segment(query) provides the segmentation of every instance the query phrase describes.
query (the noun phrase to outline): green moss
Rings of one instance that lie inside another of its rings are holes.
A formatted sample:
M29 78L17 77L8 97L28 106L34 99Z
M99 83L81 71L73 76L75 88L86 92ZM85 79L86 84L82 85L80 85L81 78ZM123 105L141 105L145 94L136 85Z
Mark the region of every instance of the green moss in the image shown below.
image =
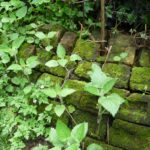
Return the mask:
M101 141L97 140L96 140L92 138L87 137L85 140L85 145L87 146L93 143L98 144L104 149L102 150L121 150L121 149L107 144Z
M97 125L98 127L97 122L97 116L87 112L79 111L78 110L73 113L73 117L77 123L88 122L89 127L88 130L89 128L88 132L89 130L89 135L93 136L99 138L99 139L103 139L103 141L106 135L106 118L103 118L102 122L101 120L100 132L98 137L97 136L96 134L95 134L97 130Z
M93 60L96 54L95 55L97 48L98 50L98 45L96 43L88 41L82 39L78 39L76 43L75 47L73 51L73 53L75 53L79 55L84 59L89 60Z
M47 52L46 50L36 49L36 54L38 57L39 61L43 64L44 64L51 59L52 54L50 53L52 52Z
M122 89L114 88L109 92L112 93L116 93L122 97L125 98L129 95L130 92L128 90Z
M89 79L89 77L87 73L89 73L87 72L91 70L92 63L90 62L83 62L79 64L76 69L75 72L76 75L82 78Z
M56 83L61 83L63 79L59 77L51 75L47 73L43 73L39 78L37 81L37 84L45 84L43 85L47 84Z
M135 67L132 69L132 73L130 81L130 86L132 90L138 90L143 91L147 90L145 91L150 91L150 68L146 67Z
M150 144L150 128L138 125L124 121L116 119L113 123L113 125L111 129L110 130L110 144L115 145L115 146L127 149L140 150L149 150Z
M143 51L142 49L142 52L140 56L139 62L140 66L146 67L150 67L150 51L148 49L144 49Z
M136 123L141 124L150 125L150 119L147 111L146 110L147 107L145 105L130 103L128 105L126 104L122 106L116 116L116 118L122 119L127 121Z
M26 59L31 56L34 55L35 55L36 51L35 49L35 45L27 44L29 43L24 43L20 48L18 53L18 57L21 58Z
M122 65L110 63L106 63L108 64L105 64L104 69L103 67L104 72L110 75L111 77L118 78L116 85L117 87L122 88L128 88L128 83L130 76L130 67L126 66L127 65Z

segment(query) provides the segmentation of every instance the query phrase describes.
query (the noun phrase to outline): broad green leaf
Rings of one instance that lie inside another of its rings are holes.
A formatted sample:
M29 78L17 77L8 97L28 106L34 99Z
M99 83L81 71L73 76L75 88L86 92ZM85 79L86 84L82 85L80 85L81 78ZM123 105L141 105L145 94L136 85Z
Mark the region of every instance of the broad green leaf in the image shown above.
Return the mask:
M46 88L48 89L43 89L42 92L48 96L52 98L56 98L57 95L54 89L52 88Z
M65 89L61 89L63 90L61 91L59 96L61 97L65 97L75 92L76 90L69 88L63 88Z
M59 146L55 146L57 147L54 147L48 150L62 150Z
M35 68L39 63L38 58L37 56L32 56L30 57L26 60L26 62L27 66L31 68Z
M70 60L73 61L81 61L82 59L79 55L75 54L73 54L70 56Z
M74 106L70 105L69 104L68 109L69 113L72 113L76 110Z
M87 148L87 150L103 150L103 149L100 145L94 143L90 144Z
M58 62L55 60L51 60L45 63L46 66L52 68L50 67L55 67L59 66Z
M35 36L41 40L45 39L46 37L46 35L42 32L37 32L36 31Z
M70 129L60 120L58 120L56 125L56 129L57 135L62 142L66 141L69 137L70 137L71 133Z
M71 133L71 135L76 141L80 143L86 136L86 135L88 131L88 123L82 123L77 125L73 128L73 129Z
M12 48L13 50L17 50L22 44L24 42L25 38L24 36L20 36L19 38L15 39L12 43Z
M62 59L64 59L65 55L66 55L66 51L64 47L63 48L62 44L59 43L57 47L57 56Z
M4 53L0 53L0 56L2 60L2 63L6 64L7 63L10 61L10 58L8 54Z
M99 98L98 103L105 109L110 113L111 113L113 117L115 116L118 111L121 104L125 102L126 101L117 94L114 93L110 95L105 97L104 96Z
M85 88L84 86L84 90L94 95L99 96L100 96L100 92L98 88L93 86L90 82L89 84L86 84Z
M26 16L27 12L27 6L24 6L20 8L16 11L16 16L20 19Z
M11 48L7 46L9 45L6 45L2 44L1 46L0 44L0 50L1 52L5 52L10 53L11 49Z
M48 51L48 52L52 50L53 48L53 46L49 45L45 47L46 51Z
M23 91L25 94L29 94L31 92L32 88L32 87L33 86L30 85L26 86L23 90Z
M22 70L22 67L18 64L14 64L10 65L7 69L8 70L18 71Z
M32 74L32 69L28 67L25 67L23 70L23 71L25 75L29 75Z
M28 43L34 43L34 38L32 37L28 37L26 38L27 42Z
M65 106L63 105L56 105L54 109L55 112L58 117L59 117L63 114L65 110Z
M53 38L55 36L57 32L53 31L52 31L48 33L48 38Z
M112 59L115 61L121 61L121 57L117 56L116 56Z
M61 147L59 148L63 147L63 143L59 140L56 130L53 128L51 128L50 133L48 140L56 147ZM60 129L59 128L59 130L60 130Z
M108 77L104 74L106 73L103 73L100 67L96 64L92 64L92 71L89 72L89 73L91 80L92 84L96 87L98 88L102 88L103 86L106 82Z
M58 62L60 66L65 67L68 62L68 60L66 59L60 59L56 61Z
M80 150L79 145L80 147L80 145L76 143L69 146L69 147L64 150Z
M53 107L53 104L49 104L45 109L47 111L51 111Z
M107 93L112 89L115 84L117 79L113 78L108 78L108 80L104 85L102 88L102 94L106 94Z

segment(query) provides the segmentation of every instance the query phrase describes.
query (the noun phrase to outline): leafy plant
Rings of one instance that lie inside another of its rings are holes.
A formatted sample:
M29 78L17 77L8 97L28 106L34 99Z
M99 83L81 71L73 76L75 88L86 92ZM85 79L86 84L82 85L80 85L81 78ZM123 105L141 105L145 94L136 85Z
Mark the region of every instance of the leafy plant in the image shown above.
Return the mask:
M92 64L92 71L91 71L88 73L91 79L91 82L86 84L85 88L85 92L86 91L90 93L99 97L98 100L98 111L99 109L98 116L98 124L100 124L103 114L107 112L106 111L108 112L114 117L118 111L120 106L126 101L121 97L118 94L114 93L109 94L109 93L115 84L117 80L117 79L106 76L106 75L97 64ZM98 132L99 134L99 131Z

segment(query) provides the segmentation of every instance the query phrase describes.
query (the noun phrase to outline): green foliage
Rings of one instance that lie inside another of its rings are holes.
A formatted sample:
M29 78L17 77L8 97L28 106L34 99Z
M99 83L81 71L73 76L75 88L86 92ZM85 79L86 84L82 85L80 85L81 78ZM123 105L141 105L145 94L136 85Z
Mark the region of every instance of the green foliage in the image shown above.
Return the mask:
M100 112L99 112L101 116L102 116L106 109L112 116L115 116L117 112L118 111L121 104L125 102L125 100L118 95L119 94L113 93L109 95L108 95L110 91L113 87L115 84L117 79L106 76L106 75L101 69L98 65L94 64L92 66L92 71L89 72L90 78L91 78L91 82L86 84L85 89L88 92L94 95L99 96L98 103L98 107ZM101 105L102 106L104 110L101 109Z

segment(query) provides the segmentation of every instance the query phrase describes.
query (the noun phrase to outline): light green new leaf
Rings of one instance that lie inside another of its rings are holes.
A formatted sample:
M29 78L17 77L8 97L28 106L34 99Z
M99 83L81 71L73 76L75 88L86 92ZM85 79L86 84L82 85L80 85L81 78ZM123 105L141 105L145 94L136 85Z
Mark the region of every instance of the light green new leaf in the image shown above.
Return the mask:
M20 8L16 11L16 16L20 19L26 16L27 12L27 6L24 6Z
M47 111L51 111L53 106L53 104L49 104L45 109Z
M52 50L53 48L53 46L49 45L45 47L46 51L48 51L48 52Z
M56 132L58 137L60 141L64 142L65 141L70 137L71 133L70 129L60 120L58 120L56 124Z
M69 88L66 88L62 89L62 90L59 95L61 97L65 97L75 92L76 90Z
M121 57L117 56L116 56L112 59L115 61L121 61Z
M63 147L63 143L59 140L56 130L53 128L51 128L50 133L50 135L48 139L55 147L61 147L59 148Z
M55 147L54 147L48 150L61 150L61 147L57 146Z
M49 37L47 38L53 38L56 34L58 32L52 31L50 32L49 32L47 36Z
M75 143L75 144L70 145L69 147L64 150L80 150L79 146L81 145Z
M56 105L54 109L55 112L58 117L59 117L63 114L65 110L65 106L63 105Z
M46 88L48 89L43 89L42 92L46 95L52 98L56 98L57 95L55 90L52 88Z
M82 59L79 55L75 54L73 54L70 56L70 60L73 61L81 61Z
M35 36L41 40L45 39L46 37L46 35L42 32L37 32L36 31Z
M128 53L126 52L122 52L120 55L121 58L123 59L127 57L128 55Z
M83 123L76 125L73 129L71 133L72 139L73 137L76 141L80 143L86 136L86 135L88 131L88 123Z
M35 68L39 63L38 58L37 56L32 56L30 57L26 60L26 62L27 66L31 68Z
M94 95L99 96L100 96L100 93L98 88L94 86L90 83L86 84L86 86L84 88L84 90Z
M18 71L22 70L22 67L18 64L14 64L10 65L7 69L8 70Z
M92 71L89 72L89 73L91 80L92 84L98 88L102 88L103 86L106 82L108 77L104 74L106 73L103 73L100 67L96 64L92 64Z
M87 148L87 150L103 150L103 149L100 145L94 143L90 144Z
M112 89L115 84L117 79L108 77L108 80L107 81L102 88L102 94L106 94L107 93Z
M98 101L99 104L110 113L111 113L113 117L115 116L118 111L121 104L125 102L125 100L118 95L119 94L114 93L110 95L105 97L100 97Z
M66 55L66 51L62 44L59 43L57 47L57 55L59 58L64 59L65 55Z
M25 40L25 36L20 36L19 38L15 39L12 43L12 48L13 50L17 50L21 45L24 41Z
M55 60L51 60L45 63L46 66L52 68L50 67L55 67L59 66L58 62Z
M56 61L58 62L60 66L65 67L68 62L68 60L66 59L60 59Z

